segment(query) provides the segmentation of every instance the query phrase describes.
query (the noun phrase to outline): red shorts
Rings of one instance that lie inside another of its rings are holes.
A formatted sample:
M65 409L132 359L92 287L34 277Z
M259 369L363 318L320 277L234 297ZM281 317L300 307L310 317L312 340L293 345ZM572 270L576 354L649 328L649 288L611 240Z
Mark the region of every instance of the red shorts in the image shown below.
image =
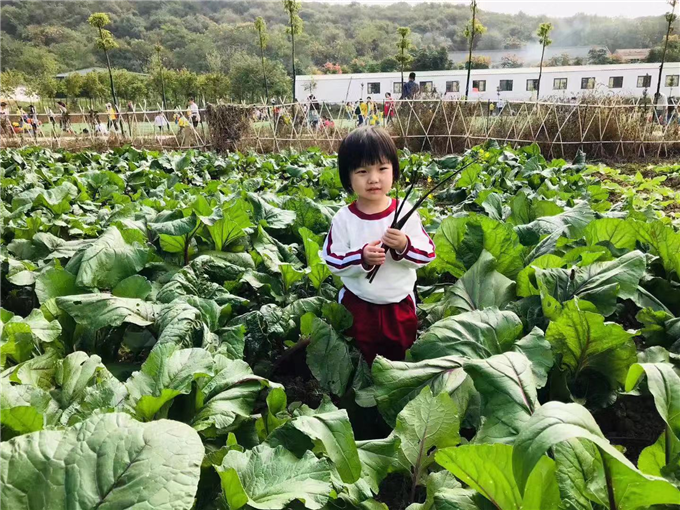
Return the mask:
M345 288L341 302L351 313L353 317L353 324L347 334L355 339L364 358L370 365L376 356L380 355L391 360L403 360L407 349L411 347L416 338L418 324L414 302L410 295L398 303L382 304L375 304L364 301Z

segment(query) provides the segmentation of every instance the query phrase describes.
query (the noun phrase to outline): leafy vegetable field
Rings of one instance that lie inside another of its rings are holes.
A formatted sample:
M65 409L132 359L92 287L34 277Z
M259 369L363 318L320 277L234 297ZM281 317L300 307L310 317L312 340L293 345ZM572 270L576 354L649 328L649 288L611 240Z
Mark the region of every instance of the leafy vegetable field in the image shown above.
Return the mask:
M318 255L333 214L351 199L343 193L333 157L316 151L270 155L148 152L127 148L101 154L30 149L1 151L2 172L1 451L2 502L7 509L317 509L502 510L671 509L680 506L680 235L678 231L680 166L621 169L587 165L585 159L545 161L535 146L516 150L491 144L437 160L426 155L402 153L402 174L427 189L475 154L480 159L423 204L419 214L436 244L437 260L419 272L419 337L403 363L378 358L370 369L344 333L353 319L336 300L338 286Z

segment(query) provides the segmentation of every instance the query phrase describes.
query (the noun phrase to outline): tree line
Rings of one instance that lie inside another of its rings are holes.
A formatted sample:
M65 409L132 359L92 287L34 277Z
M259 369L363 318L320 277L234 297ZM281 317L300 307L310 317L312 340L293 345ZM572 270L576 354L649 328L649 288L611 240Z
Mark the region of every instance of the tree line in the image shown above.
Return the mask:
M68 3L55 2L50 17L29 2L8 2L2 4L2 88L6 91L15 84L25 84L42 96L84 97L94 102L109 96L117 104L116 84L122 99L180 103L193 94L212 102L222 99L253 101L286 95L286 91L294 91L295 75L306 73L375 72L464 68L471 69L489 67L488 59L474 55L474 51L500 46L510 50L538 40L542 46L541 69L545 65L577 65L585 63L615 63L605 50L592 50L585 62L563 55L543 61L547 44L568 42L573 33L585 34L584 41L595 41L591 25L597 20L601 34L596 43L656 45L650 54L651 61L680 60L680 39L672 33L676 0L670 0L671 12L664 18L640 18L626 40L608 30L612 23L624 25L630 20L578 16L553 22L522 14L511 16L479 11L476 0L471 0L469 12L463 6L398 4L390 7L353 5L349 8L328 4L308 3L303 10L299 0L263 3L255 0L248 2L213 3L193 2L166 2L151 6L151 2L100 2L95 5L110 7L110 12L87 15L87 26L82 24L83 10L90 6L88 2ZM72 69L75 64L106 65L108 72L69 76L58 82L53 75L67 64L59 61L67 57ZM447 51L463 48L469 53L465 62L450 62ZM501 67L519 67L524 64L511 54L502 61ZM445 30L439 21L448 16L452 23ZM338 20L343 22L346 34L337 33ZM401 20L411 21L407 27L394 23ZM532 31L528 19L540 28ZM263 14L246 21L249 14Z

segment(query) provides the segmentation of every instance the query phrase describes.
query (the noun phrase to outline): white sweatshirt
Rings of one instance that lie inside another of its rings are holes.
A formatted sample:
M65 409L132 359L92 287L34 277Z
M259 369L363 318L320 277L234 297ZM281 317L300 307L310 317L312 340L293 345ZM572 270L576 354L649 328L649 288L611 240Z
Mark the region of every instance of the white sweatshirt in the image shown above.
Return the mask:
M334 217L323 247L322 256L332 273L341 277L345 287L359 298L375 304L397 303L412 294L416 278L416 269L425 266L435 258L435 245L423 228L417 211L412 215L401 230L405 233L408 239L408 245L402 254L396 255L391 251L387 254L385 262L371 284L366 277L372 268L362 263L362 251L367 244L381 239L393 221L398 202L393 198L391 205L384 211L373 214L367 214L360 211L355 202L342 208ZM399 217L404 217L412 208L411 203L406 203Z

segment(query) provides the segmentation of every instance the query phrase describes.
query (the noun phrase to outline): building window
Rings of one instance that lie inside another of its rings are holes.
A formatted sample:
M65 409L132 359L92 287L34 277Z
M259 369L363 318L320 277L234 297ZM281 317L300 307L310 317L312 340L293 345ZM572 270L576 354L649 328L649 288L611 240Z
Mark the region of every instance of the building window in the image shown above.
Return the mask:
M402 83L400 82L393 82L393 94L399 94L399 96L402 92Z
M582 78L581 81L581 89L594 89L595 87L595 78L593 77L590 77L586 78Z
M460 88L459 81L447 81L446 84L446 92L449 93L455 93L460 92Z
M614 77L610 77L609 80L609 88L622 88L623 84L623 77L621 76L618 76Z
M651 87L651 75L647 75L643 76L638 76L637 81L637 87L640 88L646 88Z
M500 80L499 90L502 91L512 91L513 89L513 80Z
M536 91L538 87L538 79L528 79L526 85L526 90L529 91Z
M556 78L554 79L553 88L555 90L566 90L567 88L567 78Z
M425 92L427 93L432 92L433 88L433 82L431 81L421 81L419 85L420 89L421 92Z
M378 82L370 83L370 81L367 85L367 93L370 94L380 94L380 83Z
M680 75L668 75L666 76L665 85L667 87L676 87L679 85L680 81Z
M472 85L473 92L482 92L486 91L486 80L473 80Z

